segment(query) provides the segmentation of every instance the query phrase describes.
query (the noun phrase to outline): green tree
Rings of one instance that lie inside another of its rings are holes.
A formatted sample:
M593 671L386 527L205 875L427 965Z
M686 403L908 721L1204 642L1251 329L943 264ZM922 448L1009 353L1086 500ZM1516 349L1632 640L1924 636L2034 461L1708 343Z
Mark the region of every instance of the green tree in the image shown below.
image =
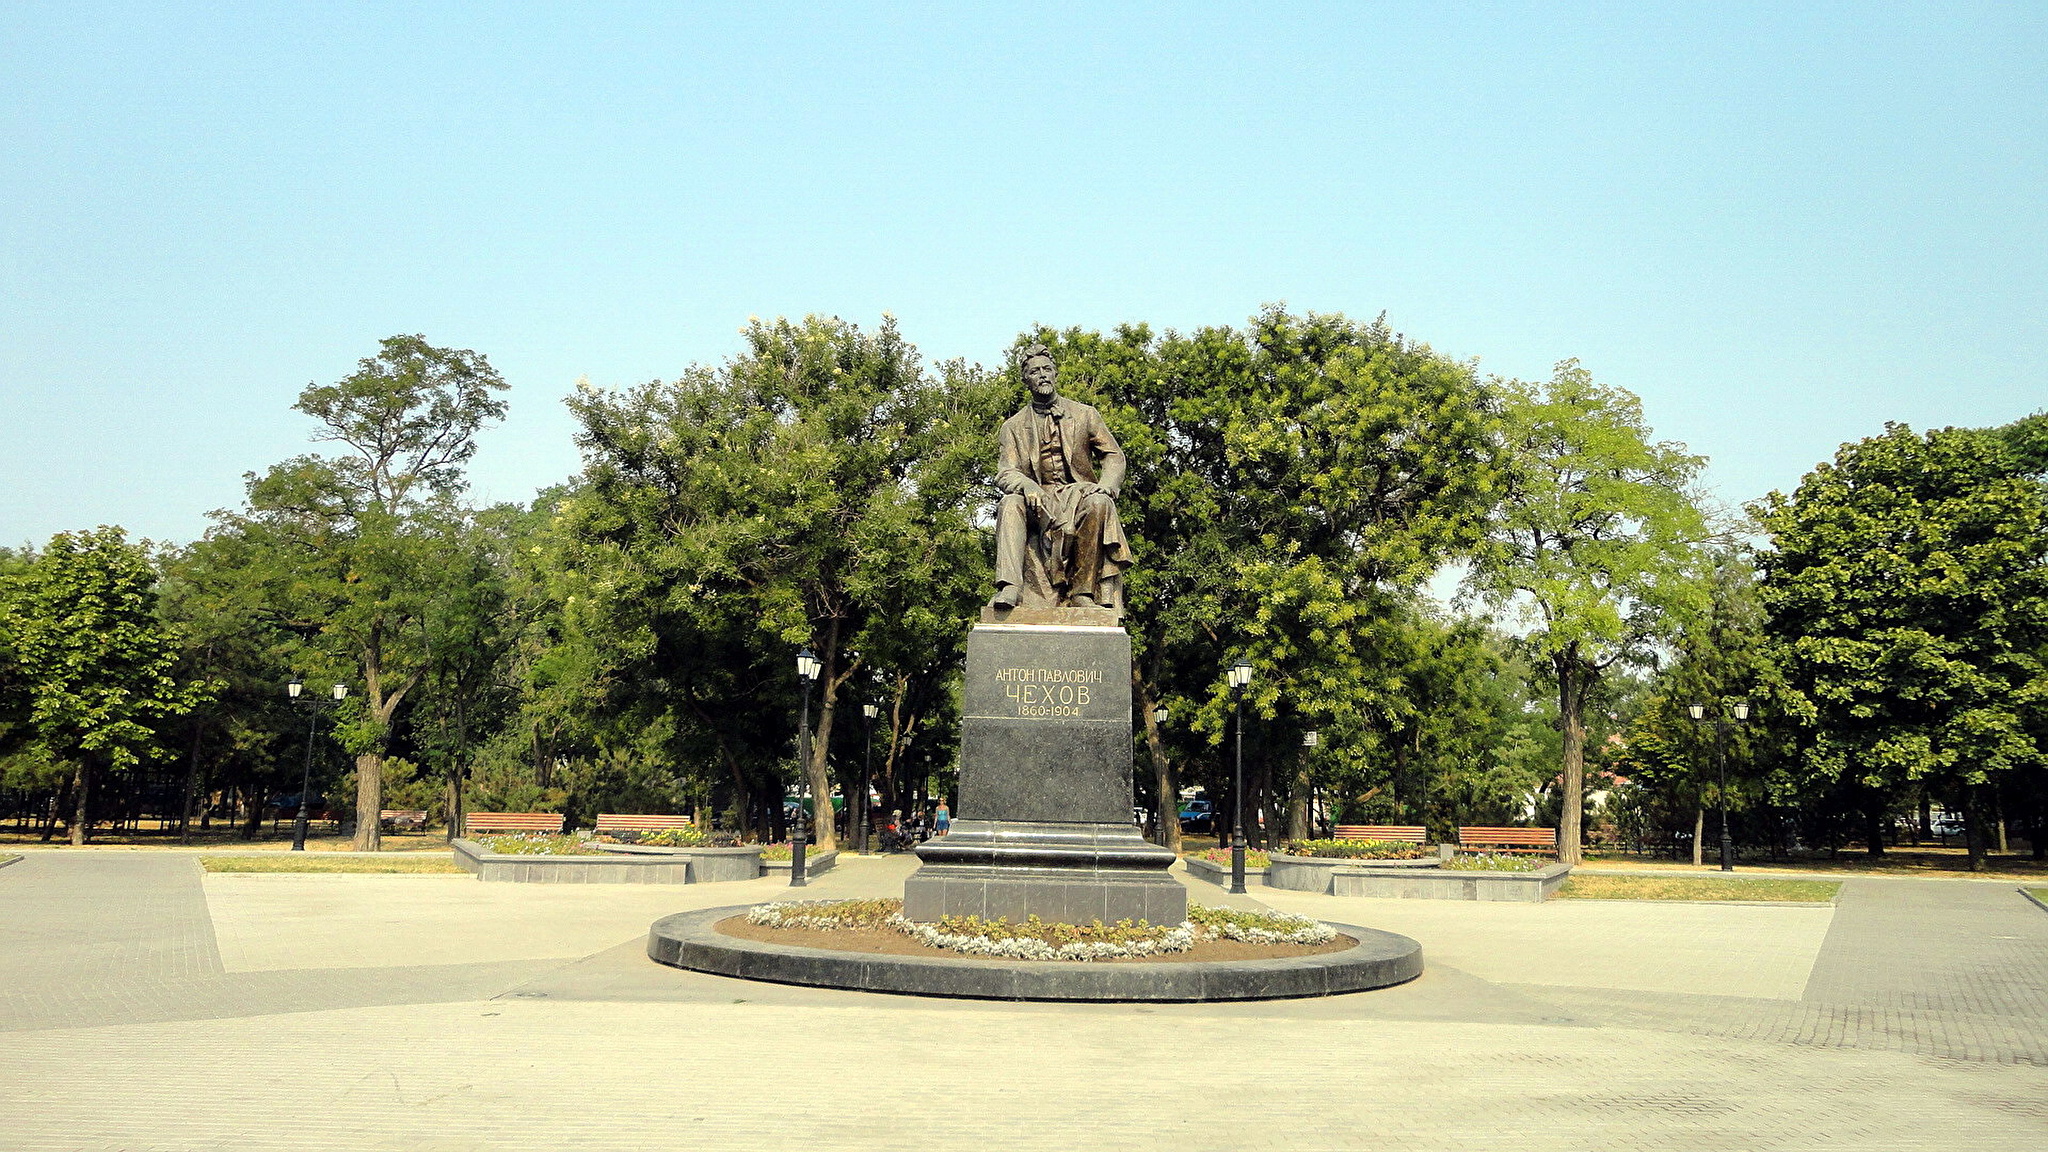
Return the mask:
M210 690L204 681L181 681L175 674L179 653L179 637L157 617L156 574L145 546L128 542L122 528L105 526L88 532L57 534L34 561L6 572L0 619L12 668L28 701L26 724L48 759L72 765L71 843L81 846L89 836L91 787L97 772L126 772L162 753L151 722L195 708Z
M1164 806L1178 787L1171 764L1203 765L1219 787L1225 778L1217 752L1232 712L1222 669L1241 655L1257 668L1247 710L1264 726L1252 742L1248 811L1264 806L1276 825L1305 727L1320 727L1327 740L1313 760L1321 771L1361 777L1376 771L1385 727L1373 719L1403 707L1397 618L1406 597L1439 566L1479 542L1502 480L1490 399L1470 368L1391 331L1383 321L1361 324L1339 315L1294 315L1275 305L1242 329L1206 328L1185 336L1129 325L1111 333L1034 331L1017 343L1046 342L1061 362L1062 387L1101 408L1131 460L1131 477L1118 503L1138 557L1126 595L1136 650L1136 699ZM1152 724L1153 705L1164 701L1173 717L1166 732ZM1161 827L1168 844L1178 837L1170 818Z
M1811 784L1851 783L1885 794L1922 781L1949 791L1968 813L1971 866L1983 867L1987 790L2002 779L2041 771L2048 691L2048 502L2040 476L2037 428L2023 422L2002 430L1941 429L1921 435L1894 423L1882 435L1842 446L1834 460L1811 471L1792 495L1773 493L1757 506L1771 546L1761 557L1763 599L1782 650L1787 706L1804 725L1803 767Z
M1575 863L1581 858L1588 706L1602 676L1619 663L1645 661L1702 609L1706 597L1698 569L1698 546L1708 537L1708 522L1691 489L1703 461L1672 442L1653 443L1638 399L1626 390L1599 385L1576 361L1564 361L1546 385L1503 381L1507 442L1515 461L1515 480L1500 508L1490 547L1480 550L1467 579L1467 589L1497 609L1512 609L1526 628L1525 642L1556 685L1561 741L1560 859Z
M796 648L807 645L823 664L810 762L802 767L821 814L834 787L829 762L839 702L874 660L896 661L900 672L952 674L936 641L964 632L978 574L986 568L966 492L981 481L965 467L962 436L984 437L994 427L981 375L956 362L931 375L889 319L872 335L838 319L754 321L745 330L746 350L721 366L695 366L677 380L610 395L584 390L571 400L587 461L585 486L566 514L611 644L641 670L635 684L697 715L687 729L709 732L729 750L789 727ZM830 821L818 822L818 845L837 846Z
M1675 658L1659 670L1646 703L1626 727L1623 751L1609 762L1611 769L1629 778L1647 800L1654 800L1666 823L1684 813L1692 829L1693 864L1702 864L1707 808L1720 806L1718 756L1725 751L1730 778L1729 808L1739 812L1765 797L1780 726L1768 715L1778 694L1778 680L1752 564L1744 552L1725 547L1712 552L1705 574L1707 601L1703 612L1687 620L1670 642ZM1729 707L1738 701L1752 704L1751 720L1731 727L1721 750L1712 717L1727 717ZM1709 722L1694 721L1687 710L1692 704L1704 707Z
M377 851L384 768L399 709L432 669L437 613L445 613L464 591L466 515L456 503L480 428L504 415L505 403L493 394L506 386L480 353L432 347L417 335L382 340L379 353L360 362L357 371L333 385L308 385L294 407L320 421L314 439L342 444L350 451L337 457L301 456L250 479L247 515L224 517L226 526L259 535L279 566L272 572L274 601L301 626L317 630L322 646L356 666L364 682L342 731L356 755L356 851Z

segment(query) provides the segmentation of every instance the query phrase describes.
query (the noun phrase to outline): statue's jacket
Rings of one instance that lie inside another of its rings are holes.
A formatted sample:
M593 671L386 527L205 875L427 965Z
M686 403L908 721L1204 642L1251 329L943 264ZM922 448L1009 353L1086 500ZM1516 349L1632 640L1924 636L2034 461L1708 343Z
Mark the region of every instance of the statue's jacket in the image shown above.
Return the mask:
M1053 483L1040 476L1042 426L1055 418L1060 422L1062 453L1072 480L1099 484L1113 494L1120 492L1127 465L1123 451L1097 410L1089 405L1061 396L1055 398L1053 416L1040 417L1029 403L1005 421L1001 428L996 486L1007 495L1022 495L1035 485L1045 489L1063 519L1072 522L1072 499L1064 499ZM1113 509L1104 522L1102 547L1105 575L1122 572L1132 562L1133 554L1119 518Z

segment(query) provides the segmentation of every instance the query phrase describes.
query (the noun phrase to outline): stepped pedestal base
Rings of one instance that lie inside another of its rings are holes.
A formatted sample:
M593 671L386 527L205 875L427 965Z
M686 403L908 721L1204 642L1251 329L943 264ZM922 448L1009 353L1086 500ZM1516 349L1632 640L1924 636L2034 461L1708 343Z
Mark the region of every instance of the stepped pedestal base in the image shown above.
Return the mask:
M1155 924L1178 924L1186 918L1186 890L1167 873L1175 855L1143 840L1132 823L1131 651L1129 635L1101 610L1049 610L1030 614L1031 623L982 623L969 636L964 687L959 814L949 835L926 842L916 850L924 865L905 884L905 916L923 922L954 915L1075 923L1142 919Z

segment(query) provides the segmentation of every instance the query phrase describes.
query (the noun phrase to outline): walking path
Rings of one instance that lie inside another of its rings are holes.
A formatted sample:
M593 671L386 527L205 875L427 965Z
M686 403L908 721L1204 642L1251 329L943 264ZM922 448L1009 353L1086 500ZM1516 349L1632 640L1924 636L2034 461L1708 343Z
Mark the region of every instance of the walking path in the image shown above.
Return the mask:
M1346 997L1229 1005L1054 1005L943 1001L748 983L663 968L644 959L646 925L666 912L779 898L895 894L913 860L847 857L800 894L776 879L690 887L485 885L465 876L203 875L188 854L35 852L0 873L0 1140L5 1149L418 1149L867 1148L886 1142L935 1148L1418 1149L2039 1149L2048 1138L2048 915L2009 887L1929 880L1851 879L1833 908L1557 901L1533 905L1346 899L1255 889L1270 906L1406 933L1422 941L1430 968L1408 986ZM1191 883L1195 899L1223 903L1219 888Z

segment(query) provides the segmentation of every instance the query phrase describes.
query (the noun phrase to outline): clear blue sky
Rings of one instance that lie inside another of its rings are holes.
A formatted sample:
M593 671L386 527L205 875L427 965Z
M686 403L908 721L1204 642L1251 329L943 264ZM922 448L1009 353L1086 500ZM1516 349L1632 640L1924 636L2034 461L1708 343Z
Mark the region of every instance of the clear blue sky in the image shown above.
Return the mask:
M1934 4L1059 6L536 5L8 4L0 22L0 544L110 521L157 539L193 539L210 509L239 502L243 474L307 449L310 423L288 407L305 383L335 381L394 332L485 352L512 384L510 421L487 434L473 471L478 498L523 499L579 466L561 399L579 378L621 387L731 355L747 316L828 312L872 326L888 310L929 357L992 361L1025 325L1239 324L1266 302L1371 317L1503 376L1540 377L1565 356L1641 396L1657 433L1712 457L1709 479L1730 503L1791 486L1819 459L1896 419L1918 426L1999 424L2048 405L2048 5Z

